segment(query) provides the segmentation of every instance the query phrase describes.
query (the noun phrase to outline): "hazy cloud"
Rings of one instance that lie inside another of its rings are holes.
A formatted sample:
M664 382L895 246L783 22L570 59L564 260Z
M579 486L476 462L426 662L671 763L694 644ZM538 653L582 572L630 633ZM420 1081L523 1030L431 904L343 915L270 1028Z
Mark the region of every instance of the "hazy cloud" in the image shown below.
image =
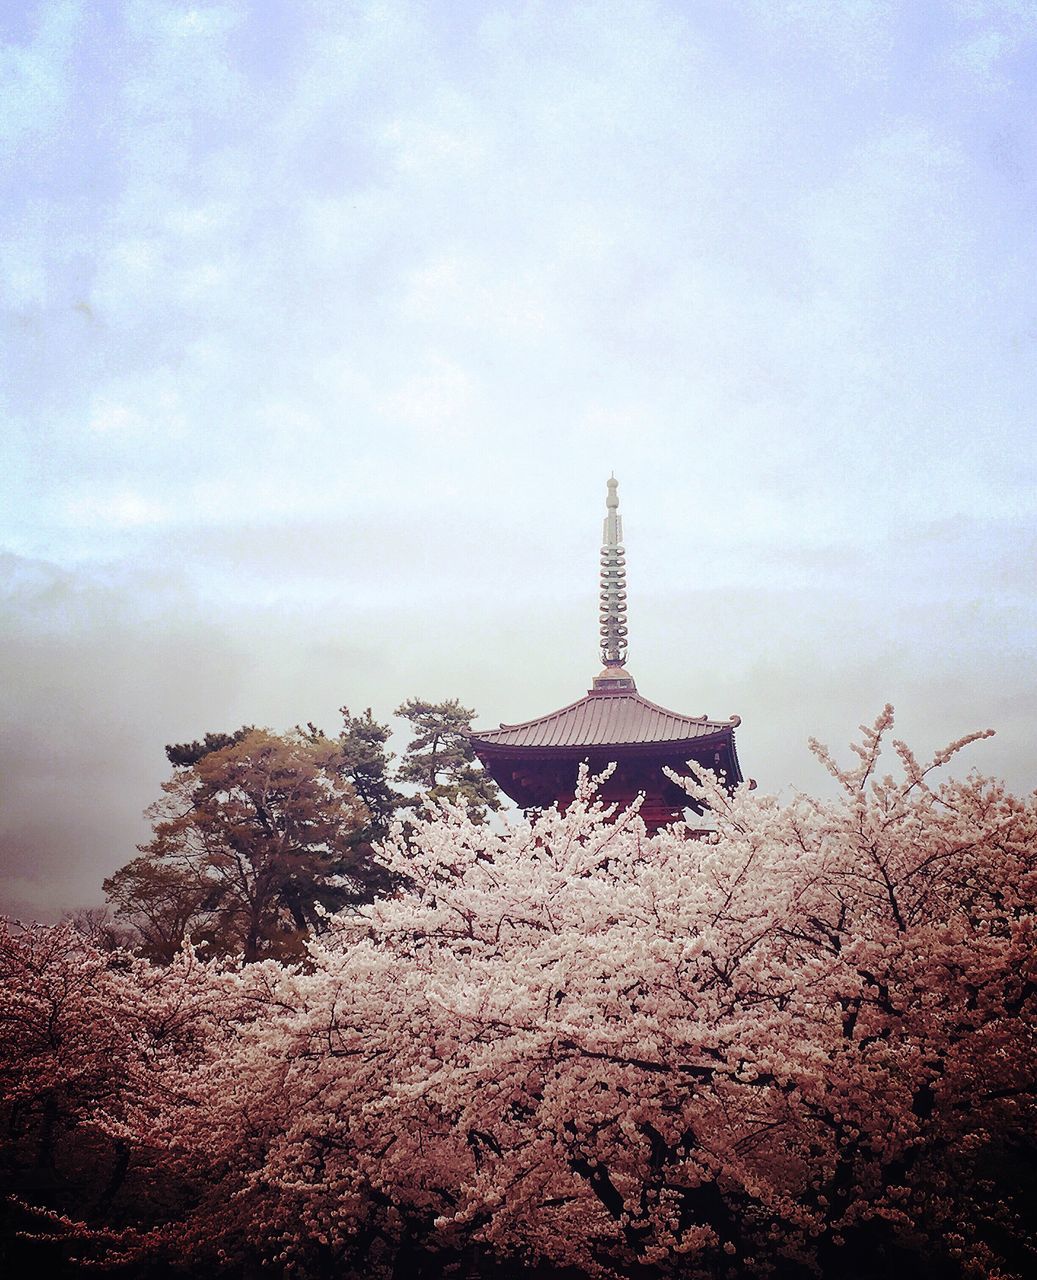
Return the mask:
M385 716L406 695L461 696L489 722L521 720L578 697L594 672L596 547L604 478L618 473L630 555L632 667L647 696L690 713L739 714L742 764L767 787L822 785L802 745L810 733L841 743L889 697L922 747L991 723L999 732L975 763L1033 786L1034 532L1034 69L1037 17L1019 3L617 3L184 5L129 1L104 7L41 2L0 18L5 189L0 200L0 532L5 578L4 840L9 896L42 905L94 899L100 878L128 857L164 773L163 743L240 723L333 722L343 701Z

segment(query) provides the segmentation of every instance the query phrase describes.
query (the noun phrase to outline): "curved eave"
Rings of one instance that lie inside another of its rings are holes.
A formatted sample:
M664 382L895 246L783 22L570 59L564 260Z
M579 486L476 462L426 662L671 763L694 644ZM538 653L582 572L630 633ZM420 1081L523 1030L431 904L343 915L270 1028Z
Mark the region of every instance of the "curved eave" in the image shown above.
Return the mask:
M505 765L569 764L574 768L586 761L594 767L624 761L650 763L654 760L679 772L692 763L723 770L727 786L738 786L743 780L735 744L733 726L722 726L715 732L692 738L647 742L619 743L591 743L536 746L488 741L473 733L468 736L474 750L486 769L499 781Z
M714 732L689 738L628 742L598 742L534 745L487 740L476 734L469 734L469 740L476 751L486 750L489 754L544 758L554 756L563 757L607 754L610 750L618 750L626 754L659 755L679 754L683 751L714 749L721 744L734 746L733 729L725 727Z
M729 734L741 722L737 716L725 721L712 720L705 716L691 717L674 712L643 697L635 691L595 691L549 714L514 724L502 724L497 730L469 731L468 738L475 746L516 748L523 751L570 750L644 746L675 747L686 742L701 742L721 734Z

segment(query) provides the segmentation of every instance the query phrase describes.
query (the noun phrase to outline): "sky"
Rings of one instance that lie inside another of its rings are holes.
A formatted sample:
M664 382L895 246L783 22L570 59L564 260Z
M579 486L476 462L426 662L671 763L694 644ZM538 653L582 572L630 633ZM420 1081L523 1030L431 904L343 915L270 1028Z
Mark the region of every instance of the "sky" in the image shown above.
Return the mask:
M899 734L922 754L976 728L998 731L957 760L1029 793L1035 780L1035 353L1037 349L1037 8L1028 0L717 0L626 3L294 0L209 5L0 1L0 806L1 910L42 917L101 901L100 881L133 856L168 770L163 745L252 722L278 730L311 720L335 732L341 705L387 720L406 697L460 698L483 728L538 716L583 696L597 670L597 562L606 478L616 472L628 554L630 670L644 696L687 715L739 716L741 766L769 793L825 792L826 776L806 747L813 734L845 757L859 725L893 702Z

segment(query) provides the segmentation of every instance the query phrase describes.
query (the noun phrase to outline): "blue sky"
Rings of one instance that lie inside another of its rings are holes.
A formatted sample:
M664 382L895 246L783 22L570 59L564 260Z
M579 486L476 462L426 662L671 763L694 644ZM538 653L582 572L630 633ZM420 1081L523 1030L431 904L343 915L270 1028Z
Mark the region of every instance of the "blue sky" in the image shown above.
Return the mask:
M919 751L988 724L999 731L962 762L1034 787L1034 467L1037 9L1030 3L559 3L11 4L0 6L0 415L0 583L5 667L0 828L9 901L28 911L97 900L100 878L129 858L166 769L162 744L248 721L282 728L311 718L333 728L342 703L387 717L406 696L461 697L486 725L536 716L582 694L595 670L597 544L608 472L618 474L630 565L631 668L646 696L688 714L739 715L742 764L767 790L825 786L804 745L810 733L841 745L889 699Z

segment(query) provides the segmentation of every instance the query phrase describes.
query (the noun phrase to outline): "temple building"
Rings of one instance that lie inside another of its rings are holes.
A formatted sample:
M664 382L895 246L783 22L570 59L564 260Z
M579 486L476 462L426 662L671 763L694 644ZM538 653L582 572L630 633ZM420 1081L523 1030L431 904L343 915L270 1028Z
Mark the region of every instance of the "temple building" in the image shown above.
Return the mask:
M625 666L627 646L625 559L615 477L609 479L601 554L600 627L602 668L585 696L563 708L526 722L469 734L475 753L502 790L522 808L566 807L574 797L579 765L585 761L595 774L614 762L616 768L601 790L602 800L618 803L620 812L643 793L640 814L650 832L685 817L685 809L702 812L663 771L666 766L685 776L698 764L722 774L731 787L742 781L733 734L741 719L715 720L672 712L642 697Z

